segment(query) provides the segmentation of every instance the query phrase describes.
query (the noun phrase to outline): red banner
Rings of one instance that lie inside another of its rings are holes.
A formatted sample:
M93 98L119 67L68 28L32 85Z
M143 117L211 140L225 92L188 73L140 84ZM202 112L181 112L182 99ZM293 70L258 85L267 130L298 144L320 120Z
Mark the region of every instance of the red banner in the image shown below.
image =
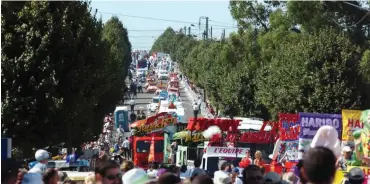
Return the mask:
M193 130L199 131L203 131L207 129L211 126L218 126L221 130L222 131L226 132L227 131L233 132L237 132L239 124L242 120L221 119L215 119L201 118L197 118L196 122L194 122L194 118L190 118L188 121L187 131L188 130L195 131Z
M289 140L298 140L299 132L300 131L299 114L287 114L279 113L279 126L280 138L282 141Z

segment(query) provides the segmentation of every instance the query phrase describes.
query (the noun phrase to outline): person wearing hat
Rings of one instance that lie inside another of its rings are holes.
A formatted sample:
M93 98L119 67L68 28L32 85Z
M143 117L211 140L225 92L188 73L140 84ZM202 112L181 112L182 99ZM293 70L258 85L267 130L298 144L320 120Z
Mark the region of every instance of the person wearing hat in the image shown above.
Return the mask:
M238 177L240 173L238 168L234 167L232 170L231 175L232 183L235 184L243 184L242 180Z
M342 156L338 158L337 163L336 161L336 166L341 169L341 170L346 171L347 167L347 161L350 161L351 159L352 153L352 149L348 146L344 146L342 150Z
M139 168L134 168L125 173L122 177L122 182L125 184L146 184L150 182L149 176L147 174L143 169Z
M35 154L35 159L36 159L38 163L33 167L29 171L28 173L34 173L43 174L45 173L47 169L47 165L49 157L49 153L47 151L40 149L41 150L37 150Z
M281 179L283 178L279 177L281 176L275 172L268 172L264 177L264 183L267 184L288 184L288 182L287 182Z
M346 176L346 178L343 183L348 184L361 184L363 183L365 179L365 175L362 169L357 167L355 168L350 169Z

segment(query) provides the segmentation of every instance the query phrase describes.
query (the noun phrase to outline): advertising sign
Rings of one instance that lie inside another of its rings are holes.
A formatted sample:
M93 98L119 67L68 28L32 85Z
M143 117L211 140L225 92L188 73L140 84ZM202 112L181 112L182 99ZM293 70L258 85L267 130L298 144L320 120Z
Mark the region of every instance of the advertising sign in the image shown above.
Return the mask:
M294 161L298 160L298 147L299 143L298 139L300 130L299 114L287 114L279 113L279 124L280 130L279 128L280 138L282 142L282 143L279 148L278 157L278 159L282 159L280 158L285 155L287 160L290 161Z
M354 139L353 132L360 129L363 129L363 124L360 119L361 119L361 115L362 111L358 110L342 110L342 124L343 128L342 135L342 141L343 141L347 142L345 144L352 146L354 145Z
M369 157L370 157L370 122L370 110L364 110L366 111L362 111L361 118L362 123L363 121L364 128L362 130L361 139L363 150L363 152L364 156Z
M187 142L202 142L206 140L203 135L203 132L196 132L190 133L190 131L180 131L182 132L178 132L173 135L173 140L178 140L182 139L186 141Z
M247 148L243 148L225 147L207 147L206 149L206 153L208 157L234 157L243 158L245 157L247 152L249 152L249 149Z
M138 133L143 133L145 134L153 132L160 129L164 129L166 127L170 125L174 125L177 121L177 118L173 117L171 114L164 112L165 113L160 113L155 116L149 117L147 120L147 122L141 125L136 127Z
M339 139L341 139L342 131L342 118L341 114L328 114L308 113L301 113L303 112L299 113L300 119L300 130L299 138L308 139L313 139L317 131L321 126L328 125L333 127L337 130L339 135Z

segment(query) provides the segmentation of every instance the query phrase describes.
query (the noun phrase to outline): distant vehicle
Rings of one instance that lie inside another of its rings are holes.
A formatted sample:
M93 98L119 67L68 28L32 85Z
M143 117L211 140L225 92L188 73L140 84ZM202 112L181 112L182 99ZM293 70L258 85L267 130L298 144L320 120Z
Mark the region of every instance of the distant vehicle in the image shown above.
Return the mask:
M167 71L165 70L163 70L159 72L158 75L158 79L163 80L167 80L169 75Z
M157 109L159 105L160 100L164 100L164 99L163 97L155 96L151 98L153 99L149 102L148 107L148 108L150 112L155 112Z

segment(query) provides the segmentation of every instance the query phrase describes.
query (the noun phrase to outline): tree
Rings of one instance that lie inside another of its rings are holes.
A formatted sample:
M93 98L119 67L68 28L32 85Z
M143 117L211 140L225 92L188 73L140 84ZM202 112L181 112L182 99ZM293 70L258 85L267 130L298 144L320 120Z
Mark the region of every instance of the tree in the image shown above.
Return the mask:
M303 37L299 43L294 45L286 44L280 49L271 62L266 73L269 74L259 78L258 89L258 97L262 104L266 105L272 114L276 114L279 112L308 112L331 113L340 113L341 109L346 108L366 108L366 96L362 95L362 86L356 84L361 83L360 76L357 74L358 64L355 57L358 50L345 36L336 33L334 30L327 29L319 31L313 35L307 35Z
M114 57L113 53L118 56L117 51L113 52L108 49L111 43L102 40L102 23L91 15L90 4L86 2L75 1L69 2L41 2L32 1L28 2L4 2L2 12L2 115L3 136L13 137L13 146L23 149L25 156L33 155L32 148L40 148L66 142L67 148L78 147L84 142L93 140L97 133L96 129L101 129L103 116L112 109L98 108L105 105L101 100L107 89L111 89L107 72L104 68L111 68L119 58L113 62L106 60ZM129 51L130 45L126 42L125 49L117 49ZM121 66L125 63L126 54L120 62ZM108 102L118 101L117 96L116 99ZM117 87L116 93L121 92Z
M175 34L172 29L167 29L153 46L153 50L171 52L180 63L181 70L196 84L205 89L208 98L213 104L222 109L231 107L235 109L237 115L250 117L254 116L266 119L276 119L278 112L297 112L302 111L309 112L338 113L342 108L361 109L369 108L370 102L368 68L369 29L369 21L366 17L368 12L353 5L361 5L360 2L302 2L293 1L285 2L262 2L231 1L229 7L233 18L238 22L239 28L238 33L233 33L225 40L183 41L180 34ZM170 44L174 50L164 47Z

